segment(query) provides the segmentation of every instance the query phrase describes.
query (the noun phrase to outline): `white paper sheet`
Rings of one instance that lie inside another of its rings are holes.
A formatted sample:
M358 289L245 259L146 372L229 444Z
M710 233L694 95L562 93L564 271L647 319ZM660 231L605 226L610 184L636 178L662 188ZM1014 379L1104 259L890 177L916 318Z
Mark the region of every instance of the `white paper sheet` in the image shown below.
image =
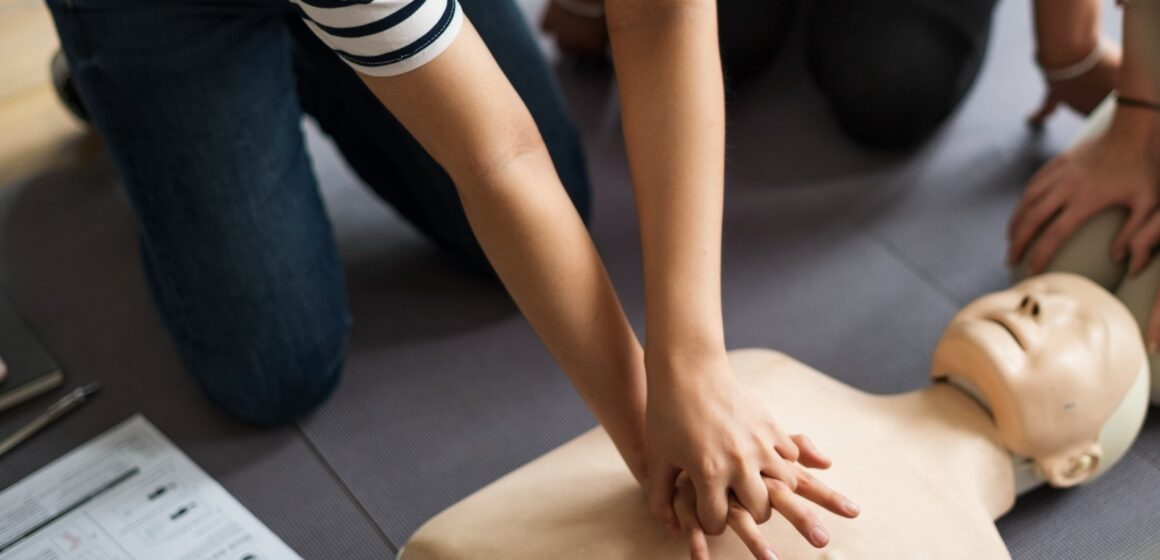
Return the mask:
M137 415L57 460L0 494L0 560L298 560L302 559L194 463L146 419Z

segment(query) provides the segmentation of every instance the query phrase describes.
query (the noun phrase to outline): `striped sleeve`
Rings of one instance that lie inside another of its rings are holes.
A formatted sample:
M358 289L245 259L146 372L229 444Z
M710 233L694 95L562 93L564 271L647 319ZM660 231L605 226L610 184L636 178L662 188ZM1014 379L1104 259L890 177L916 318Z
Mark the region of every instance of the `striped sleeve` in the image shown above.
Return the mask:
M336 54L357 71L372 76L394 76L416 69L437 57L452 43L462 25L463 16L457 0L290 0L308 27L328 45Z

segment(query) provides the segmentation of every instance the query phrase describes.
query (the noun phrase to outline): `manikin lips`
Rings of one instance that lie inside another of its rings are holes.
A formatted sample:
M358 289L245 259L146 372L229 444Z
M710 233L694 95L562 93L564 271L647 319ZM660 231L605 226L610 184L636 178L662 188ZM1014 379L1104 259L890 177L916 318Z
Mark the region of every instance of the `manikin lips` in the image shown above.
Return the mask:
M1011 324L1010 324L1001 316L989 316L984 318L984 320L994 323L1006 331L1012 338L1019 347L1025 351L1026 349L1021 339L1016 332Z

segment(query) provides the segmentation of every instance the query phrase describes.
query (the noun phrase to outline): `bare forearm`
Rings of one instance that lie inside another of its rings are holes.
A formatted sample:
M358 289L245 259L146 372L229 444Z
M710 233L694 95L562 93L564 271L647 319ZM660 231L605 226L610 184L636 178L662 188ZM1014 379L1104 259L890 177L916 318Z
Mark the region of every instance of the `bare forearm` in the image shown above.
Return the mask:
M1145 2L1140 6L1139 15L1135 18L1136 22L1132 24L1139 30L1139 36L1143 38L1147 55L1146 62L1152 70L1151 75L1154 84L1160 89L1160 38L1160 3L1154 2Z
M1141 1L1124 5L1123 30L1124 56L1117 90L1123 95L1157 102L1157 88L1154 73L1153 56L1149 49L1148 41L1150 35L1157 32L1156 21L1149 27L1148 16L1152 15Z
M616 443L635 474L643 473L643 418L645 389L642 353L588 233L557 179L546 150L537 150L522 157L491 176L459 178L462 199L470 222L494 267L522 311L562 368L568 373L578 391Z
M1040 64L1049 68L1065 67L1080 61L1094 49L1100 39L1100 0L1034 0L1034 14L1037 49L1037 56Z
M420 69L400 77L381 80L364 78L368 85L452 176L472 227L485 253L521 311L620 449L633 472L639 477L643 474L643 424L645 389L642 351L625 316L596 249L562 185L531 116L472 28L467 27L444 55Z
M647 340L646 352L649 363L683 358L685 353L724 352L720 286L720 258L724 153L724 102L716 30L716 8L712 0L673 0L659 1L609 0L606 4L613 53L621 95L624 130L641 229L646 289Z
M1152 75L1151 54L1148 50L1147 35L1153 31L1145 26L1147 11L1137 2L1124 6L1124 55L1116 91L1122 97L1149 102L1160 102L1156 81ZM1119 104L1116 109L1112 125L1113 132L1124 135L1153 155L1160 153L1160 117L1155 110Z

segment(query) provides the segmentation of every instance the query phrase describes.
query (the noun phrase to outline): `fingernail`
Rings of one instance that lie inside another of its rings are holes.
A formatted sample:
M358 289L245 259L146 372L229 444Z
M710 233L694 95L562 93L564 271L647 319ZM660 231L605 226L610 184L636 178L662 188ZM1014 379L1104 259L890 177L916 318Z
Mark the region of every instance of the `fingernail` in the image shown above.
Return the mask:
M850 515L858 515L860 512L860 506L851 501L847 500L843 502L843 509Z
M825 546L828 543L829 537L828 533L820 526L815 526L810 533L810 537L814 544L819 547Z
M763 560L779 560L779 558L773 550L767 548L763 554Z

